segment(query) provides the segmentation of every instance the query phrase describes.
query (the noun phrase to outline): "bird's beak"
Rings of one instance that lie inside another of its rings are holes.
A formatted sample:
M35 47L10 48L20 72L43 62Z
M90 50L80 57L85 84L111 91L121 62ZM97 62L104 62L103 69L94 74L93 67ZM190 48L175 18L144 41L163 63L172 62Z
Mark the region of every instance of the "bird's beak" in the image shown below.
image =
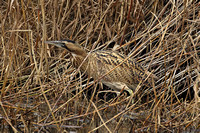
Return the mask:
M65 48L65 43L62 41L44 41L44 43L54 45L58 47Z

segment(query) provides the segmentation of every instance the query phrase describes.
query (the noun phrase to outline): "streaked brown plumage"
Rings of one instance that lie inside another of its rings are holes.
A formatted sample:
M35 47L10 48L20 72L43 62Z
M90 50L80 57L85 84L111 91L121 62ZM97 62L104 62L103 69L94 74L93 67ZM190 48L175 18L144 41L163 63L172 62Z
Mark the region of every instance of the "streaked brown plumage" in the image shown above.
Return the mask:
M52 44L65 49L72 54L72 55L74 59L74 65L77 69L81 64L83 65L79 69L83 72L87 72L88 76L93 78L96 80L100 78L100 82L101 82L109 87L118 91L119 91L124 88L125 89L129 91L131 91L128 89L130 89L134 91L137 86L140 82L146 86L149 87L153 86L152 85L152 80L153 76L149 72L144 70L142 66L141 66L133 60L129 59L125 60L126 56L116 52L107 50L108 51L100 51L92 52L88 54L80 45L73 41L69 40L64 40L62 41L47 41L44 43L51 44ZM121 63L122 63L119 67L115 67ZM113 70L111 69L116 68ZM107 72L111 71L110 73ZM107 75L104 74L108 73ZM102 78L100 77L105 76Z

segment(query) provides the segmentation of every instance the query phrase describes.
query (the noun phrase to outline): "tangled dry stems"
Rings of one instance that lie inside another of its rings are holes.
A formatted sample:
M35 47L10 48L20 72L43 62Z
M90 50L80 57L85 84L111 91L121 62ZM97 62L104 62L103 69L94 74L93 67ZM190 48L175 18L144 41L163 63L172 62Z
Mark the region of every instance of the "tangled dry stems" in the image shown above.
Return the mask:
M116 0L102 1L42 1L13 1L9 2L1 1L1 12L0 19L1 23L0 76L1 95L0 108L1 131L18 131L31 132L35 131L58 130L95 131L101 128L101 131L112 132L119 131L123 132L132 131L164 131L168 132L197 131L200 125L199 113L200 67L200 45L199 41L200 37L200 3L192 0L188 1L178 1L174 2L166 0L161 2L148 0L140 1L133 0L121 1ZM105 89L106 93L101 92L102 85L97 86L95 82L89 81L86 76L73 68L69 58L69 54L62 50L44 44L43 40L58 40L66 38L74 40L80 43L87 51L108 49L114 46L119 45L116 50L139 62L158 77L153 88L140 88L136 94L134 103L131 104L132 98L124 96L114 97Z

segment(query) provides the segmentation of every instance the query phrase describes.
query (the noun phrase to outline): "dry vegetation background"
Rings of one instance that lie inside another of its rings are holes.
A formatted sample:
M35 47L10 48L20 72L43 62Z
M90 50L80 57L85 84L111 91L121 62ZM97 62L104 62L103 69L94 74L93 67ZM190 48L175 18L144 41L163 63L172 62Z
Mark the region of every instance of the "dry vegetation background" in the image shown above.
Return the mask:
M0 74L0 132L68 132L72 131L79 132L167 132L182 132L187 131L200 132L200 99L199 95L200 85L200 7L200 3L194 0L179 0L175 1L169 0L110 0L106 1L96 0L27 0L10 0L6 1L0 0L0 7ZM131 97L122 95L118 97L107 91L111 90L105 86L92 84L92 81L88 82L87 76L83 75L76 71L72 66L67 52L55 47L44 44L44 40L58 40L60 39L71 39L77 41L88 51L110 49L117 45L121 46L116 50L127 55L139 62L147 69L156 75L158 78L153 88L141 88L135 95L133 104Z

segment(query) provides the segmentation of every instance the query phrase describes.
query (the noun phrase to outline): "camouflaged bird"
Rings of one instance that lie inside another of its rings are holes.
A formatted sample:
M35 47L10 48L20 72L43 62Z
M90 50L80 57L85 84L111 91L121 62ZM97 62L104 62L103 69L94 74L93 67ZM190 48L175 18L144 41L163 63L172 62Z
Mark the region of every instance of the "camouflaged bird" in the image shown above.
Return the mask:
M73 41L69 40L63 40L59 41L47 41L44 43L51 44L63 48L69 52L70 52L74 60L73 64L77 69L81 64L80 68L81 72L86 72L88 76L93 78L96 80L98 80L107 86L115 90L120 91L124 89L130 92L134 91L138 84L140 83L148 87L152 87L152 81L153 75L149 72L144 70L142 66L141 66L133 60L132 59L128 59L126 56L121 54L117 52L107 50L101 51L97 51L88 53L77 43Z

